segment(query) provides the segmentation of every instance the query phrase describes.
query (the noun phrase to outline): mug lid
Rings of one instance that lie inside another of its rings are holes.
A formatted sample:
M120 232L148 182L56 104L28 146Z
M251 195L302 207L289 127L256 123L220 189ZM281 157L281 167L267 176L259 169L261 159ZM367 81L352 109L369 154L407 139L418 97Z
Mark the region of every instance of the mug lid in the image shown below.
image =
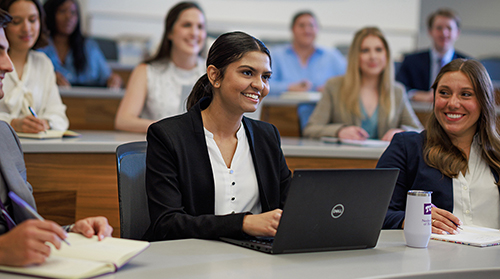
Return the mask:
M408 193L408 195L415 196L431 196L432 192L433 191L416 190L409 190Z

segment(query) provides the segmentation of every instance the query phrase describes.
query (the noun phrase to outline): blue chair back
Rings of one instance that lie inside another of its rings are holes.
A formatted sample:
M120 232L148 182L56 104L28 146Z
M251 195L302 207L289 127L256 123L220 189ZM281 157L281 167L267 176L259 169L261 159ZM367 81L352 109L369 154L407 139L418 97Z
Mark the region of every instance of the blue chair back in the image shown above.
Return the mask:
M303 131L306 126L308 122L309 118L313 112L316 105L315 103L299 103L297 106L297 114L299 122L299 133L301 137L303 132Z
M491 79L499 81L500 79L500 57L491 57L493 58L489 58L481 59L480 61L489 73Z
M147 141L134 142L123 144L117 147L116 151L117 165L118 188L120 219L120 238L141 239L148 228L150 223L148 204L145 183L146 155Z

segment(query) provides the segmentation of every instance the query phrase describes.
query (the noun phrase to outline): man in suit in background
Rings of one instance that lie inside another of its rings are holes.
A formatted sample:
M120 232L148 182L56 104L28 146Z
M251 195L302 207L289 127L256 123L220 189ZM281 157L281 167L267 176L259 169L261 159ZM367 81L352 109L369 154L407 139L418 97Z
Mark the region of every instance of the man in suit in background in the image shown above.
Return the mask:
M433 102L433 92L430 88L442 66L457 58L467 58L465 55L455 51L454 44L458 38L460 33L460 19L456 13L448 9L439 9L428 17L427 27L429 35L432 40L432 45L430 49L425 51L407 55L404 60L396 76L396 80L404 84L408 93L410 98L415 101Z
M44 243L51 242L56 248L61 248L61 240L67 237L64 229L53 221L32 220L17 204L11 201L7 194L10 190L15 193L34 208L36 209L31 186L26 179L26 169L20 143L15 132L6 122L0 121L0 208L6 213L0 212L0 265L20 266L43 263L50 254L50 248ZM73 225L66 227L66 231L81 233L87 237L97 234L100 239L111 235L112 230L105 217L90 217L78 221ZM0 99L3 98L2 81L6 73L13 71L13 65L7 52L9 47L4 28L13 18L7 13L0 9Z

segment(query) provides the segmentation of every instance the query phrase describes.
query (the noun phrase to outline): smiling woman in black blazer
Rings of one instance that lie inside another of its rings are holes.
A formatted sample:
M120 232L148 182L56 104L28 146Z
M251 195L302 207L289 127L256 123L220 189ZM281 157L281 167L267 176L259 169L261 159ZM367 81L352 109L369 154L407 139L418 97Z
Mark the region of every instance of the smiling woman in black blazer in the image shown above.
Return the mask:
M259 40L240 31L221 35L211 47L207 61L207 73L199 79L188 99L188 113L162 120L150 126L147 135L148 143L146 181L151 224L145 236L148 240L160 240L188 238L216 239L220 237L241 237L245 235L262 236L275 236L292 175L281 150L279 133L273 125L244 117L242 113L255 111L269 91L269 79L271 75L271 60L268 48Z

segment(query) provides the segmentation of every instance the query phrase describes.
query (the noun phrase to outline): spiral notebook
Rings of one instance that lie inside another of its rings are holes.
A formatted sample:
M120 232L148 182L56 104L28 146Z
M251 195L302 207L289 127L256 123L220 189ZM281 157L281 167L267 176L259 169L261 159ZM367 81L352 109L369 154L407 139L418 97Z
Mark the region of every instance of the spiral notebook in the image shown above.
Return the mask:
M66 137L64 138L71 137L79 137L82 135L78 133L70 130L65 131L51 130L45 130L47 131L36 133L28 133L16 132L18 137L20 138L41 139L46 139L61 138Z
M91 238L87 238L80 234L69 233L67 240L70 242L71 246L62 243L60 251L52 247L51 254L44 264L21 267L0 266L0 271L47 278L84 278L93 277L104 274L116 272L121 267L128 263L131 259L142 252L150 246L150 242L108 237L99 242L96 235Z
M460 244L479 247L484 247L495 246L500 245L500 230L491 228L472 226L461 226L464 230L460 230L459 234L453 235L448 235L432 234L430 239Z

